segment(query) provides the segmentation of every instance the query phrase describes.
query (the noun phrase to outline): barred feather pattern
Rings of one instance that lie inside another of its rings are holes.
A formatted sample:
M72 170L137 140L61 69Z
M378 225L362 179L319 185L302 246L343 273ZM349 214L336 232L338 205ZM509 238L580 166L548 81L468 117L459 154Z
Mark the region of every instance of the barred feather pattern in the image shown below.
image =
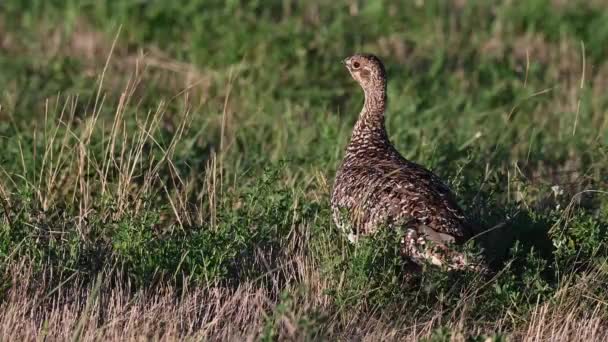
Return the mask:
M384 124L384 114L387 102L386 87L386 74L383 64L376 56L359 54L347 58L344 62L351 75L363 88L365 95L365 102L354 129L343 160L337 172L331 198L332 213L335 224L346 233L353 242L361 235L373 234L379 227L403 227L405 232L402 241L402 249L405 255L418 264L429 262L436 265L446 266L451 269L462 269L468 267L466 259L462 254L450 251L449 245L462 243L471 237L473 233L462 210L458 205L452 192L435 174L423 167L402 157L389 141Z

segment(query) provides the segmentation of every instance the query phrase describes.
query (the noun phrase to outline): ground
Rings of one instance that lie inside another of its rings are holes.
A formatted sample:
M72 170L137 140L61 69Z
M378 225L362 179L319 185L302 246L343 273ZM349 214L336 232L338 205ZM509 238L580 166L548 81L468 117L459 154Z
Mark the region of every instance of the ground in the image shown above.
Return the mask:
M602 1L409 1L399 6L391 1L164 1L5 1L0 4L0 293L0 333L13 339L134 339L144 337L210 339L249 337L268 340L350 339L517 340L605 339L608 335L608 190L608 6ZM335 172L362 103L362 93L339 62L354 52L371 52L383 58L389 74L387 128L393 143L405 156L432 169L452 186L469 217L486 229L515 216L511 223L482 236L496 272L485 278L473 273L446 273L427 267L418 279L403 280L403 262L398 254L398 236L388 231L352 246L330 221L329 196Z

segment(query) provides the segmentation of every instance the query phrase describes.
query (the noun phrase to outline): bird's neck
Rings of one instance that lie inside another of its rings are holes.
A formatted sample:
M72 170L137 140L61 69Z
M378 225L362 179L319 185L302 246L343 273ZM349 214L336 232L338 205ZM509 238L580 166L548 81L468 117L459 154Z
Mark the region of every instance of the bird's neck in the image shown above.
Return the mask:
M386 109L387 101L386 89L384 85L380 89L365 91L365 100L364 105L355 126L351 139L351 144L369 144L375 142L380 142L384 143L388 139L385 127L385 123L384 114Z

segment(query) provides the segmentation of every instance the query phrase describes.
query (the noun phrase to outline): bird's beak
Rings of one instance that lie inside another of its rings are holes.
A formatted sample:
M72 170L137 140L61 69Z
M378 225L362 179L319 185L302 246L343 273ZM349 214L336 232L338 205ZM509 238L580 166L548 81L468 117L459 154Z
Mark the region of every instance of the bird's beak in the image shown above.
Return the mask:
M350 67L350 58L346 57L348 58L346 58L342 60L342 64L346 66L346 67Z

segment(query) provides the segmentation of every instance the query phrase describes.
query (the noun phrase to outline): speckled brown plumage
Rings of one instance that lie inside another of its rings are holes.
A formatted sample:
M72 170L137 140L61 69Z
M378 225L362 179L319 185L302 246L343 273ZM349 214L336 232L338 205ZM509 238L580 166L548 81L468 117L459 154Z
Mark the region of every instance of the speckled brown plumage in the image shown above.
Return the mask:
M453 193L437 176L425 168L402 157L389 141L384 124L384 115L387 103L385 70L381 61L373 55L357 54L344 60L345 65L354 79L360 84L365 94L365 102L354 129L342 163L336 175L331 201L334 222L349 235L350 241L356 241L358 236L373 233L380 227L393 227L399 225L404 228L405 234L402 240L404 253L413 261L419 264L425 261L454 268L462 268L466 262L464 256L449 251L450 243L462 243L471 237L472 232L462 211L455 201Z

